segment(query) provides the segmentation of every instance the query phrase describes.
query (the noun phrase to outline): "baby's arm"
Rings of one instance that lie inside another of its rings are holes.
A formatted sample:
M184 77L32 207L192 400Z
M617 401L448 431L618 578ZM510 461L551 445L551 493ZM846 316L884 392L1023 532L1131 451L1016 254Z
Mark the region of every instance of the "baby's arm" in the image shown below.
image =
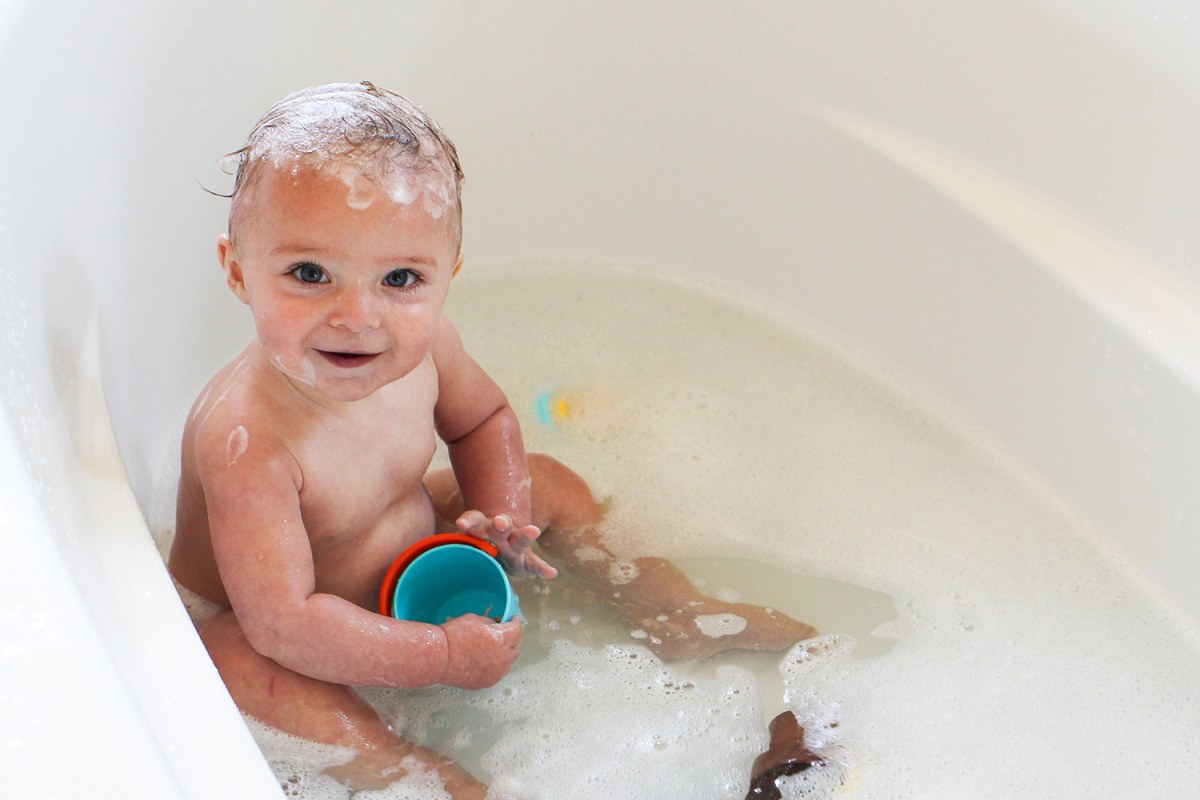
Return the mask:
M502 390L466 351L456 330L448 320L443 319L434 348L434 356L439 376L439 396L435 410L435 423L439 434L447 445L453 470L468 511L455 522L461 531L493 541L499 547L501 558L509 569L531 572L552 579L557 571L532 551L531 545L541 532L532 524L530 495L531 483L519 423Z
M507 673L518 653L521 635L519 622L498 625L480 617L463 617L440 627L386 618L364 609L340 597L316 591L311 546L301 518L299 500L300 473L288 453L265 432L249 429L246 451L231 464L219 436L201 446L200 469L206 497L212 544L221 578L242 631L255 651L298 673L333 683L414 688L440 683L468 688L491 686Z

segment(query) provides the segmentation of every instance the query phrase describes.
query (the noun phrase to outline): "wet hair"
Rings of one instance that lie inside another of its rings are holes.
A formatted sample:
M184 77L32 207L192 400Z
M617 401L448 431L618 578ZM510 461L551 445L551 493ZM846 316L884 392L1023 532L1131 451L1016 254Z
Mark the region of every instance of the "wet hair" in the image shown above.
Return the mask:
M414 186L425 193L425 206L437 216L452 210L456 238L461 238L461 186L464 177L455 146L435 121L407 98L366 81L357 84L335 83L303 89L278 100L256 123L243 146L225 157L226 168L235 178L230 202L229 233L234 237L236 221L246 215L245 202L267 161L277 168L287 164L334 171L345 177L345 169L392 190L393 200L411 202Z

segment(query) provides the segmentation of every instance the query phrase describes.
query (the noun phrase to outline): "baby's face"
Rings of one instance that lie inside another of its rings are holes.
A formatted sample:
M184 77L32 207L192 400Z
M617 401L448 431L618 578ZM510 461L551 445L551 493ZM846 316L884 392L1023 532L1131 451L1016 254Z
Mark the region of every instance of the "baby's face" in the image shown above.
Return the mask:
M231 289L251 307L261 347L270 362L307 394L318 399L341 402L357 400L408 374L429 355L448 289L457 266L458 250L452 215L433 216L418 196L404 203L360 178L348 184L336 174L303 167L294 173L290 164L277 169L264 163L244 219L240 221L236 248L223 236L218 249Z

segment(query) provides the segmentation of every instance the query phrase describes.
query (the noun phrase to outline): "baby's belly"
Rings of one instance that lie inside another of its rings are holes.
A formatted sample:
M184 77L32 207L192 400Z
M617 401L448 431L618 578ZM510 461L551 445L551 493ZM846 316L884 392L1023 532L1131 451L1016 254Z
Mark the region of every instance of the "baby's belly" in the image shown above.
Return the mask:
M370 610L377 610L379 589L388 568L397 556L413 543L436 532L437 522L428 496L422 493L418 501L401 506L395 505L375 522L359 532L319 543L314 542L314 569L317 591L337 595Z

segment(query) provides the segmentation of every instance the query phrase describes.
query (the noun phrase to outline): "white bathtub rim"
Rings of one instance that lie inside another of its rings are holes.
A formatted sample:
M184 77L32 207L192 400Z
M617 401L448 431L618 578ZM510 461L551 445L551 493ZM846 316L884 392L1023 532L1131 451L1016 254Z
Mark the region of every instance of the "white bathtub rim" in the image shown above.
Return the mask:
M1090 304L1156 360L1165 365L1194 391L1200 391L1200 295L1150 258L1039 193L966 157L907 132L840 109L817 109L813 114L866 146L940 192L1012 244Z

